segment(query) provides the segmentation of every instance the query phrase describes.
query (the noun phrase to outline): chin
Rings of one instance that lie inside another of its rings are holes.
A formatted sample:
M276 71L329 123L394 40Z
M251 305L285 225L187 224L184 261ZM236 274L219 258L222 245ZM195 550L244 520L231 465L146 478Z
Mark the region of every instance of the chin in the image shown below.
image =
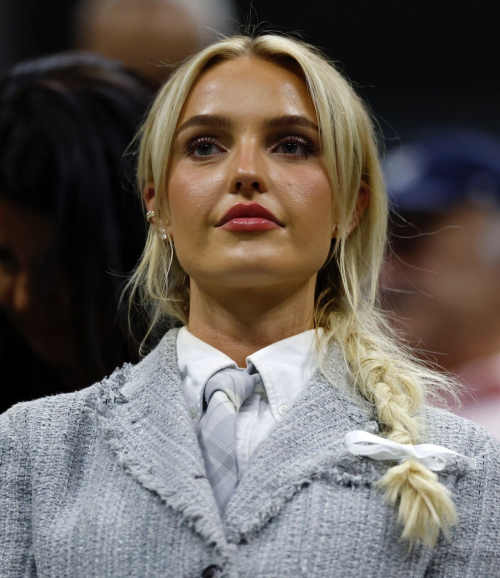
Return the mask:
M267 286L278 285L284 283L284 275L280 275L280 271L275 267L247 267L239 269L232 269L229 271L221 271L217 278L223 281L224 286L228 287L244 289L259 288L263 288Z

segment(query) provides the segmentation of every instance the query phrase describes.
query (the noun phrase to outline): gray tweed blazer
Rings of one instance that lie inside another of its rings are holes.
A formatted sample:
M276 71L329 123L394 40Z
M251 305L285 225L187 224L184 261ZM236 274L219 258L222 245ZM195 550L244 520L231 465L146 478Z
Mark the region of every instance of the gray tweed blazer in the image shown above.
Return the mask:
M348 454L343 443L344 433L356 429L378 430L371 410L352 397L339 354L332 350L328 361L336 382L333 386L317 373L282 421L260 447L221 518L216 506L182 391L176 359L176 330L171 330L149 356L136 366L125 366L103 382L76 393L53 396L17 405L0 416L0 574L1 578L39 577L62 578L153 577L194 578L220 575L213 566L220 566L223 576L247 578L319 577L454 578L491 578L500 576L500 444L481 427L441 410L427 408L428 440L477 459L476 471L457 460L439 474L440 480L452 490L460 519L448 542L442 537L434 552L421 544L410 554L399 538L401 531L395 510L384 503L381 492L372 486L390 464Z

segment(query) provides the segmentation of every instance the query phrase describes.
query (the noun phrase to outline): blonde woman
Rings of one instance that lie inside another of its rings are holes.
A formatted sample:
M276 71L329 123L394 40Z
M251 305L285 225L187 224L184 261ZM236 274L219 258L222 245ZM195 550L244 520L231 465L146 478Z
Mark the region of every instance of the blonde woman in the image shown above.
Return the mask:
M205 49L186 62L161 90L142 130L138 176L150 227L148 242L132 283L132 303L149 311L152 332L174 318L183 326L166 332L159 345L139 365L120 368L109 379L86 390L18 405L1 416L1 534L0 567L2 576L260 577L491 577L500 575L500 445L479 426L428 405L434 391L452 386L419 365L388 336L374 304L378 274L384 251L387 205L371 122L364 106L334 66L310 46L288 38L266 35L257 38L233 37Z

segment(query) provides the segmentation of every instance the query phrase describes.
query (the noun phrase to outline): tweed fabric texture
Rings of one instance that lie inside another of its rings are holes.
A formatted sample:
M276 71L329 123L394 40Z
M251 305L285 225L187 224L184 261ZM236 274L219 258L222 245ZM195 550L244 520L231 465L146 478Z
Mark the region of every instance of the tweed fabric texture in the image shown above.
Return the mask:
M475 471L456 461L437 476L452 491L459 520L448 541L441 537L434 552L421 545L410 553L400 539L401 529L394 508L384 503L382 494L373 485L391 464L351 455L345 449L343 438L348 431L362 428L377 434L377 425L370 407L355 398L340 355L332 348L325 363L329 379L317 373L254 456L221 517L217 507L182 389L176 358L176 331L171 331L148 357L134 367L126 366L101 383L81 391L18 404L0 416L0 577L7 578L199 577L206 567L220 565L226 578L338 577L347 578L494 578L500 576L500 444L480 426L442 410L426 408L427 433L422 442L439 444L478 460Z
M207 409L198 425L198 438L207 470L207 476L213 490L215 499L220 510L223 511L232 494L238 482L238 472L236 452L236 419L238 411L245 400L252 394L256 385L262 383L262 379L253 366L249 366L245 369L237 368L227 368L216 373L207 381L204 391L204 398L207 404Z

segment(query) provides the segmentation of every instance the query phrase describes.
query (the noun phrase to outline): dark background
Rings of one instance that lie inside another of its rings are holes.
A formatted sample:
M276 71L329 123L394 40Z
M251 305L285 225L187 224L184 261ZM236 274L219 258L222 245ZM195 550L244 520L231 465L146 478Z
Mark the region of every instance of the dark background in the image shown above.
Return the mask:
M500 115L498 111L500 84L498 72L499 38L493 4L488 8L480 3L466 3L461 10L458 3L446 3L449 8L413 3L392 4L359 2L341 3L313 0L292 3L279 0L237 0L240 22L256 24L268 29L298 33L304 39L323 48L337 63L371 105L380 123L388 147L424 126L442 126L457 124L483 129L500 135ZM72 15L76 0L0 0L0 71L16 61L66 49L72 48Z

